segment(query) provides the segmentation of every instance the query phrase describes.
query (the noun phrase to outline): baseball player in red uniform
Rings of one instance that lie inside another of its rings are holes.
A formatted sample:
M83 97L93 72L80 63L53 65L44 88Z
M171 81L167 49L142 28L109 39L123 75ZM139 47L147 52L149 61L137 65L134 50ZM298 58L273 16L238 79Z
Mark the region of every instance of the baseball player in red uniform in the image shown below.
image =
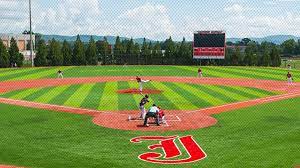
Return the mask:
M293 78L291 73L289 71L287 75L288 84L291 85L292 85L293 81Z
M198 70L198 77L201 77L199 78L203 77L202 70L200 67Z
M164 124L166 123L164 110L161 109L161 107L158 107L159 111L158 113L159 119L159 123Z
M139 91L142 92L143 90L143 83L146 83L151 81L149 80L142 80L140 77L136 76L136 81L138 82L139 86Z

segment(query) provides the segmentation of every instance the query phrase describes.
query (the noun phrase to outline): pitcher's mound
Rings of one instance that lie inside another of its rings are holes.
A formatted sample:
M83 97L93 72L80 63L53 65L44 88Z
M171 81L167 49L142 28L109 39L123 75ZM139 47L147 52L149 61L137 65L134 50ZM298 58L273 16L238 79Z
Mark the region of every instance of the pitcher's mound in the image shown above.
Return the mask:
M126 89L124 90L118 90L117 93L122 94L141 94L141 92L137 89ZM148 89L143 89L142 94L159 94L163 91L160 90Z

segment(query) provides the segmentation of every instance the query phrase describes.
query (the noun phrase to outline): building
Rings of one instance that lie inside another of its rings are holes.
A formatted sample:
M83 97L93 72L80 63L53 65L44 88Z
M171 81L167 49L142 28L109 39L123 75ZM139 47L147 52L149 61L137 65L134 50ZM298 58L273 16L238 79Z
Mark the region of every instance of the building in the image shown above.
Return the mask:
M21 54L23 54L24 58L25 61L29 61L31 60L30 55L30 35L28 34L17 34L19 35L13 34L0 34L0 37L3 42L3 43L8 49L10 46L10 42L13 37L16 40L17 44L18 47ZM35 46L35 35L32 35L33 42L33 46ZM35 59L35 52L33 52L33 56Z

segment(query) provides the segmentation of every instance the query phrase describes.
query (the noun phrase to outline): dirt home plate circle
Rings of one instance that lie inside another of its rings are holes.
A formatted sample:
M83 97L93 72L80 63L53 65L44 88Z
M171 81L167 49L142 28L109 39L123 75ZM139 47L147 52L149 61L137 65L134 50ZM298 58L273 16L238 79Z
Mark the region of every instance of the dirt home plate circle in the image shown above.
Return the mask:
M138 120L128 121L128 116L139 116L139 110L131 111L101 111L88 109L78 108L56 105L39 103L20 100L16 100L4 98L0 98L0 103L16 105L27 107L50 110L60 112L74 113L79 114L92 116L93 117L92 121L97 125L108 128L124 130L153 131L181 131L208 127L216 124L217 120L211 116L211 115L256 105L266 103L292 98L300 96L300 84L296 83L292 86L287 86L286 82L280 81L245 79L213 78L176 77L166 77L148 76L147 79L156 82L171 82L195 84L201 84L225 86L236 86L256 88L280 93L280 95L266 97L218 106L195 110L165 110L167 121L164 125L158 126L143 127L143 120ZM71 85L88 83L107 82L130 81L133 77L101 77L54 79L44 79L20 81L14 81L0 82L0 87L2 93L21 89ZM138 94L138 90L130 89L123 90L119 90L117 94ZM145 90L146 94L161 94L164 90Z

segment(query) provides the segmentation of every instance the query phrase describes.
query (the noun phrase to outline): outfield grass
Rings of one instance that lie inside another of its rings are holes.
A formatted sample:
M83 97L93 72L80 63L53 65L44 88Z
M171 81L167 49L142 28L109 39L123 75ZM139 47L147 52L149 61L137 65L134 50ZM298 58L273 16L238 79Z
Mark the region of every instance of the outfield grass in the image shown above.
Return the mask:
M230 167L278 167L289 168L300 164L299 142L300 120L299 110L300 98L262 105L226 113L220 114L215 116L219 121L217 125L212 127L198 130L181 132L168 132L164 133L160 132L146 133L114 130L100 127L95 125L91 122L91 117L72 114L51 112L50 111L19 107L0 104L1 113L0 118L0 164L18 165L32 168L39 167L49 168L58 167L151 167L155 165L141 161L136 157L140 154L148 151L146 147L152 143L131 144L129 140L137 136L146 135L178 135L182 136L189 135L193 135L196 140L206 152L208 157L202 161L196 162L191 164L176 166L179 167ZM161 165L158 167L177 167L172 165Z
M197 71L198 67L192 66L129 66L125 67L121 66L87 66L85 67L62 67L40 68L8 69L4 69L0 71L0 81L15 80L33 79L50 78L56 78L57 76L56 72L60 69L64 71L65 77L83 77L106 76L197 76ZM258 79L281 80L286 80L286 75L288 70L286 68L256 67L224 67L208 66L206 67L202 67L203 72L205 77L214 77L237 78L249 78ZM293 69L292 72L294 76L295 81L300 81L300 70Z
M141 95L121 94L116 93L118 90L123 89L138 88L138 84L134 82L119 81L121 82L92 83L90 84L72 85L43 88L27 89L10 92L0 96L1 97L45 103L75 107L80 107L100 110L105 111L130 110L137 110L139 101L142 97ZM259 89L242 87L215 86L179 83L161 82L152 82L145 84L145 88L162 90L162 94L156 94L150 95L150 102L147 107L147 108L153 103L160 105L163 109L182 110L192 110L235 102L242 101L275 95L275 93Z

